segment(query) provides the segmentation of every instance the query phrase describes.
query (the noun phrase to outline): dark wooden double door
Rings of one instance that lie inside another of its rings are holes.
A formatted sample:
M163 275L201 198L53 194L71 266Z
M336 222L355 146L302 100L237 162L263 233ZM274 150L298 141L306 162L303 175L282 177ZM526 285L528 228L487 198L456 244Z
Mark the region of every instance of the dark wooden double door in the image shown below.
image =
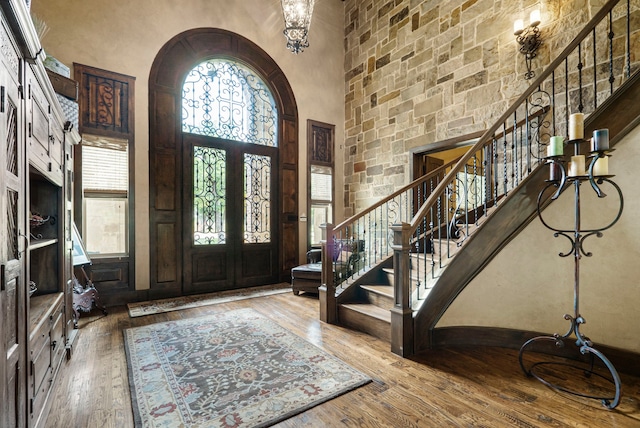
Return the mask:
M278 206L278 152L277 148L183 133L183 196L182 201L183 223L183 290L186 294L233 289L277 282L278 274Z

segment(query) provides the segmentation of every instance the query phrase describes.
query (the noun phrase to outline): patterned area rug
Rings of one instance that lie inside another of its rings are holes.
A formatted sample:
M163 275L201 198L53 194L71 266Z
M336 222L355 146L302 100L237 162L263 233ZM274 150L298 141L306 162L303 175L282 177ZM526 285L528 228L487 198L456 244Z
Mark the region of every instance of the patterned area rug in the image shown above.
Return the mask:
M136 317L191 308L216 304L251 298L291 292L291 285L287 283L282 283L273 285L253 287L236 290L231 290L219 292L165 299L131 303L127 304L130 317Z
M136 427L262 427L271 425L370 382L370 378L251 309L240 310L208 316L156 324L124 330L129 377Z

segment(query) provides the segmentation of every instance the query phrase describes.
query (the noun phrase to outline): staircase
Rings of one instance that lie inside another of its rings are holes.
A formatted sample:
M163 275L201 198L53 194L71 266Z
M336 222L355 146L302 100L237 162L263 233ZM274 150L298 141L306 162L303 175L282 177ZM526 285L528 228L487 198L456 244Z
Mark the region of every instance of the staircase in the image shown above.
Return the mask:
M406 356L437 345L434 335L435 326L452 302L501 249L536 217L538 193L549 177L549 170L545 163L546 145L551 135L567 135L569 114L577 112L585 113L585 135L590 135L594 129L608 128L612 147L640 122L640 75L636 63L631 64L631 38L640 31L638 20L631 20L627 1L609 0L568 46L495 123L479 139L464 156L413 182L368 209L336 226L327 225L323 245L323 285L320 290L320 316L322 320L365 332L390 342L393 353ZM350 249L337 249L335 243L356 239L365 241L366 260L361 269L346 276L334 275L337 266L349 260ZM615 38L625 38L626 52L614 52L611 42ZM616 29L624 29L623 34L613 34ZM551 201L543 200L543 207Z

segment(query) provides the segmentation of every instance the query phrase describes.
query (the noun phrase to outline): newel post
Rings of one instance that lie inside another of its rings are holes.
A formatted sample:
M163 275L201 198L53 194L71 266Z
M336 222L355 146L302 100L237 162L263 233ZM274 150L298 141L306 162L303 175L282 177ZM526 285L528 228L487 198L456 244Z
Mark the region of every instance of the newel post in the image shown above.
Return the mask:
M335 247L334 243L333 224L327 223L320 226L322 230L321 251L322 264L321 285L319 289L320 315L319 313L320 320L332 324L337 323L337 302L335 294L335 290L333 268L333 254Z
M395 300L393 308L391 310L391 351L396 354L405 357L409 356L413 354L413 312L409 304L410 294L410 262L409 257L410 243L410 225L406 223L394 224L391 228L393 231L393 241L392 248L394 252L393 258L394 272L394 284Z

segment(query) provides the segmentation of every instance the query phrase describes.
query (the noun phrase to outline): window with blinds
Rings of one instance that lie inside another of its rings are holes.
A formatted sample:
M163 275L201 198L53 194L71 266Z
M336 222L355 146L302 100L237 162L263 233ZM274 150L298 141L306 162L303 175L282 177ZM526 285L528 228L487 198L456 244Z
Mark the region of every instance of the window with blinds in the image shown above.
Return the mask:
M82 173L83 213L85 220L85 244L89 253L93 255L125 255L128 251L127 233L128 193L129 184L128 165L128 141L112 138L99 137L90 135L83 135L82 148Z
M308 246L311 247L319 244L322 237L322 224L333 222L334 198L334 142L335 126L312 120L308 120L307 131L307 145L309 166L308 175Z

